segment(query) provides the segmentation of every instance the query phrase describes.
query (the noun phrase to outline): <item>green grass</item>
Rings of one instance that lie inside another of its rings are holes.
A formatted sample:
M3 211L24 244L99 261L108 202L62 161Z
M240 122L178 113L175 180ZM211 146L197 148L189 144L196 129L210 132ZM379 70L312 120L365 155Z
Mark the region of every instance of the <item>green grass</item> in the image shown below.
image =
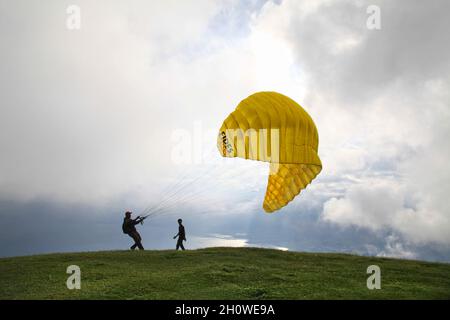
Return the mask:
M190 251L122 251L55 254L0 259L0 299L450 299L450 264L368 257L342 254L284 252L275 250L252 248L209 248ZM68 290L66 286L66 268L70 265L78 265L81 269L81 290ZM366 286L367 275L366 268L374 263L381 268L381 290L368 290Z

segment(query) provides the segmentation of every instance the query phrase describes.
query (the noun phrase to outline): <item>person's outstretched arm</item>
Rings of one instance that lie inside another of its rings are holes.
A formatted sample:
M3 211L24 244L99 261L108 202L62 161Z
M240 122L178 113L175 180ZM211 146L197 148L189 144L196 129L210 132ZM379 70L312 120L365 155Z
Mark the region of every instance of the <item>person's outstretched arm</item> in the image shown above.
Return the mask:
M133 224L136 225L140 223L143 219L139 216L133 220Z
M179 236L179 233L178 233L172 238L174 239Z

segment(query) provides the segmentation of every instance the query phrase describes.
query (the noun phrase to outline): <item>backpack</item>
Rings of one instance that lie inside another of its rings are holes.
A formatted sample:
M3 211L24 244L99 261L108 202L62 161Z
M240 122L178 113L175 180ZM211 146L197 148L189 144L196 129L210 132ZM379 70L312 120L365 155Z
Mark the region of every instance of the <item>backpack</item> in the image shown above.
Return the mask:
M128 234L130 231L128 226L127 225L126 221L124 220L123 224L122 225L122 230L124 234Z

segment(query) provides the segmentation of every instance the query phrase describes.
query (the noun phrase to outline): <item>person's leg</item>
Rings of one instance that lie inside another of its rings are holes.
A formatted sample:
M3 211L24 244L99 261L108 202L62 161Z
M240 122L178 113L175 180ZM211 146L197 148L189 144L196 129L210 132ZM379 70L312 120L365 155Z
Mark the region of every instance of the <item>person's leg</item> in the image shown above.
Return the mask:
M183 243L183 241L181 241L180 246L183 251L185 250Z
M180 244L182 247L182 244L179 238L177 241L176 248L177 251L180 247Z
M128 233L128 234L135 242L130 248L132 250L134 250L137 246L135 239L134 235L132 234L134 233Z
M139 233L136 230L135 235L135 242L137 246L140 250L144 250L144 248L141 242L142 239Z

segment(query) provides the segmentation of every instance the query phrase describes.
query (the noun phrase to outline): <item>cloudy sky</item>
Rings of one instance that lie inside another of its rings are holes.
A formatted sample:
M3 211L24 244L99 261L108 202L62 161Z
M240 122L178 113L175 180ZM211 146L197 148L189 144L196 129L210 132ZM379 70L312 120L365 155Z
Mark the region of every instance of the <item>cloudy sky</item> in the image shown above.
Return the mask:
M139 228L148 249L172 248L178 216L185 221L189 248L212 246L258 246L303 251L332 251L405 258L450 261L450 163L450 35L449 2L444 0L352 1L338 0L224 1L49 1L0 0L0 257L60 251L127 249L131 240L120 231L124 210L131 210L137 214L149 207L162 209ZM224 119L242 99L257 91L278 91L296 100L312 115L320 134L319 152L324 170L302 194L280 212L268 215L261 209L269 170L267 164L237 159L221 159L215 147L217 131ZM379 7L380 29L367 28L373 13L371 5ZM80 29L73 28L73 5L80 9Z

